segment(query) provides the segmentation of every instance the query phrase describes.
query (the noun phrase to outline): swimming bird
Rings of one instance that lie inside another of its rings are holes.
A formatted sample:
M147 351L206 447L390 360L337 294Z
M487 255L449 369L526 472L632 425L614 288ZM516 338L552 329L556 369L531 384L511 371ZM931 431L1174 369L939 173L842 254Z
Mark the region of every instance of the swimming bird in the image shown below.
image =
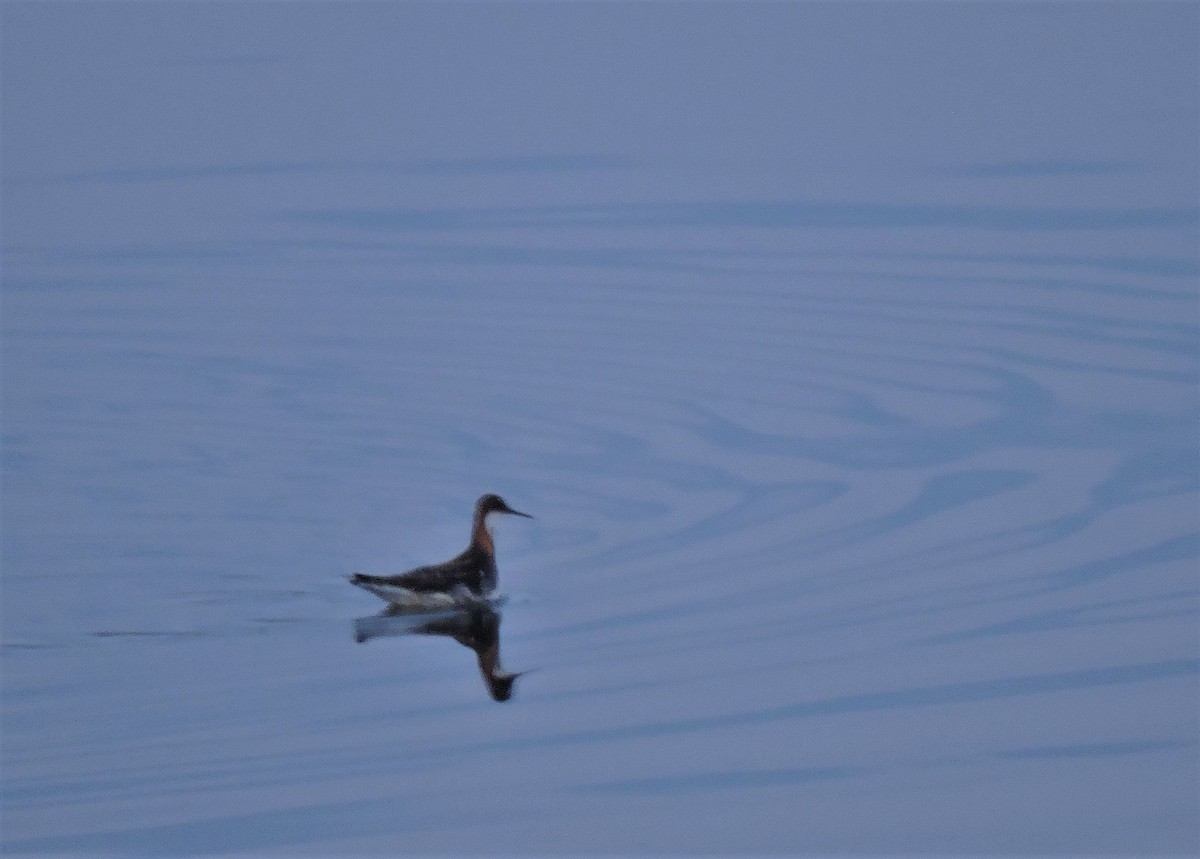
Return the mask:
M481 496L475 504L470 544L461 554L442 564L420 567L398 575L380 576L356 573L350 578L350 582L371 592L394 605L412 609L433 609L450 607L484 600L496 589L498 576L495 558L495 549L487 517L492 514L509 514L533 519L530 515L513 509L498 495L489 493Z

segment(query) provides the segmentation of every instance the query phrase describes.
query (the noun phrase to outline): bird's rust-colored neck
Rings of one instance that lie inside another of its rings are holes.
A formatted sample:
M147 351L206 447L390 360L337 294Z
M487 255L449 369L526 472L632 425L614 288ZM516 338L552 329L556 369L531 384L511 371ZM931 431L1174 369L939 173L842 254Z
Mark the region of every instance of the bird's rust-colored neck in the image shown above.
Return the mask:
M494 557L495 553L493 540L490 532L486 525L486 514L480 511L476 513L473 525L472 536L472 542L482 548L489 556Z

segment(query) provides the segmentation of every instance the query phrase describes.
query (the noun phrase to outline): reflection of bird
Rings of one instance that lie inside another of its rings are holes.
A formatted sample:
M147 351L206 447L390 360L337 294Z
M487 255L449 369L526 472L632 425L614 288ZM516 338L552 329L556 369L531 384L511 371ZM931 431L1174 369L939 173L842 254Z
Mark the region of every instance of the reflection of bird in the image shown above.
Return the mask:
M414 614L400 606L390 606L378 615L360 618L355 621L356 642L363 643L371 638L415 634L448 636L476 653L479 670L492 698L497 701L507 701L512 696L515 680L525 672L509 673L501 669L499 632L501 615L484 602L434 616Z
M500 665L499 629L502 615L486 606L458 612L447 618L429 621L413 629L414 633L451 636L459 643L475 651L479 669L493 699L499 701L507 701L511 696L515 679L525 672L511 673L503 671Z
M499 495L485 494L479 498L475 506L470 545L461 554L442 564L420 567L405 573L391 576L378 576L356 573L350 579L351 583L368 590L394 605L411 608L440 608L463 604L485 598L497 587L497 576L494 544L487 523L487 515L495 513L509 514L530 518L534 518L511 508Z

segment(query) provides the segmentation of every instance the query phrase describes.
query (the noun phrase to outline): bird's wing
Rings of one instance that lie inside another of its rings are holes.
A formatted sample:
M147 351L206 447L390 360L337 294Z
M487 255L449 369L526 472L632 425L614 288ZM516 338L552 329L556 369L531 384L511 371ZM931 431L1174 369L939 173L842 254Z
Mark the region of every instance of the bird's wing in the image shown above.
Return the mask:
M401 575L389 578L389 582L416 592L450 592L456 584L463 584L475 591L479 591L480 575L478 569L472 569L470 565L456 559L444 564L417 568Z

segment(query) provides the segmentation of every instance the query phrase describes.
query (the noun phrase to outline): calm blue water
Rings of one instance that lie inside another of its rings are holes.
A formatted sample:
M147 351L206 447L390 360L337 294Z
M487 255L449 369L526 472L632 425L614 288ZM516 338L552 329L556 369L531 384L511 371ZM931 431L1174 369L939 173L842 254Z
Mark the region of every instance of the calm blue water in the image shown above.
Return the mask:
M1029 5L8 4L0 8L3 183L3 575L0 593L0 844L6 854L711 853L1188 853L1200 850L1200 254L1198 250L1200 7L1182 4ZM521 675L509 702L493 702L469 644L492 639L481 629L413 629L374 616L380 602L344 581L351 571L390 572L449 557L464 547L473 499L491 490L538 519L500 522L500 663Z

